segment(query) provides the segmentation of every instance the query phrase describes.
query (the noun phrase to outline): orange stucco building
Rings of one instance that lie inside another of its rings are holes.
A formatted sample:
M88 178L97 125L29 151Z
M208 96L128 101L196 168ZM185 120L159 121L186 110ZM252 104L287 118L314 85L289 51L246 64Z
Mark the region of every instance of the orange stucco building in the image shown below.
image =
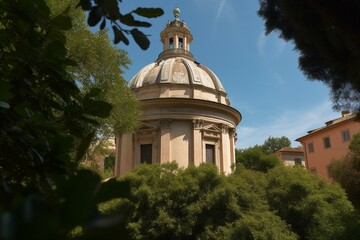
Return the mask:
M328 166L333 160L343 158L348 152L348 147L353 135L360 132L360 122L355 120L356 115L352 114L347 111L343 111L341 117L336 119L331 120L325 123L325 126L309 131L308 134L297 139L302 145L304 149L306 167L309 171L318 175L330 181L332 178L328 170Z

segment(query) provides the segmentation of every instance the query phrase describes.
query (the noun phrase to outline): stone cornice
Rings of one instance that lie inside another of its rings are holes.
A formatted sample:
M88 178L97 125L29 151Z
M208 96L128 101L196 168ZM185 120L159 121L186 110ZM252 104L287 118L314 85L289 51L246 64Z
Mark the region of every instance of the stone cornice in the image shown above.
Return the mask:
M142 116L143 120L152 120L160 118L158 117L165 118L164 117L176 119L199 119L199 117L217 118L218 119L228 123L235 127L239 124L242 118L241 113L233 107L226 105L220 103L197 99L177 98L158 98L154 99L140 100L144 113ZM192 110L193 112L187 111Z

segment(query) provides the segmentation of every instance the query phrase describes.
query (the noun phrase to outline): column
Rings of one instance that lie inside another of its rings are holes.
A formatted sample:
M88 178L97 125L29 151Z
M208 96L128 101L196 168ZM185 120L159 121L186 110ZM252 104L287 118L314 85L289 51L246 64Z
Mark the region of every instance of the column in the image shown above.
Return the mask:
M221 171L226 172L224 173L229 173L231 169L231 159L230 154L229 133L228 135L229 130L227 125L223 124L222 126L221 139L221 150L222 156L221 161Z
M178 37L176 34L174 37L174 49L178 49L179 47L179 46L178 43L179 45Z
M235 151L235 145L236 139L237 133L236 135L236 130L235 128L231 128L229 132L230 138L230 144L231 160L231 165L235 165L236 164Z
M188 50L187 38L188 37L184 36L183 41L183 48L186 50Z

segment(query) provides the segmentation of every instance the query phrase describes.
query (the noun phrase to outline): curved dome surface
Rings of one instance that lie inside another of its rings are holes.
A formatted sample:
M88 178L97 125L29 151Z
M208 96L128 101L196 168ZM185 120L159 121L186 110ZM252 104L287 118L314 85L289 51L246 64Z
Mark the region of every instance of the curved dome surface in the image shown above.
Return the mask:
M134 76L130 82L130 89L139 88L150 85L171 83L174 84L184 84L201 86L225 93L225 90L219 79L210 69L203 65L195 62L183 57L174 57L163 60L158 63L152 63L148 65L143 68Z

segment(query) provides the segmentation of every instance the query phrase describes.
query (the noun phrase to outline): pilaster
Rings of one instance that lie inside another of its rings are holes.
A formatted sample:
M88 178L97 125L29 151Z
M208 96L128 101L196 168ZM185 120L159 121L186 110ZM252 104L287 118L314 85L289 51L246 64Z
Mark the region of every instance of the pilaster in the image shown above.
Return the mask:
M163 163L170 162L171 150L171 124L172 120L170 119L162 119L159 121L160 131L160 163Z
M196 166L200 165L202 161L203 157L202 156L203 149L202 136L201 130L203 125L203 120L198 119L194 119L196 120L193 120L193 147L192 145L193 151L193 155L192 164L194 164Z

